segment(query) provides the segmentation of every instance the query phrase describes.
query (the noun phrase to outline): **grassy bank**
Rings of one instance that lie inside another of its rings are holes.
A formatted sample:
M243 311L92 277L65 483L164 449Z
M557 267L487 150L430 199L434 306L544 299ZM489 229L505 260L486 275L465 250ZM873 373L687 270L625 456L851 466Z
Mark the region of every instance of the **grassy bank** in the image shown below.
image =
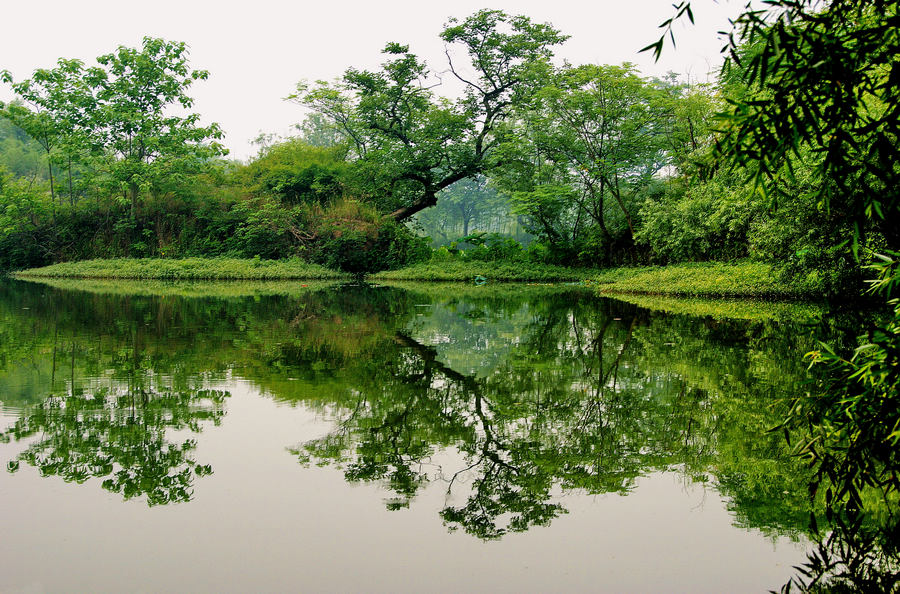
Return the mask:
M768 299L795 299L820 297L823 293L823 287L812 284L787 283L778 279L778 274L770 264L751 262L736 263L694 263L655 267L609 269L594 276L588 283L596 286L602 292L634 294L698 297L738 297Z
M484 277L490 282L541 282L582 281L590 280L598 275L599 271L594 269L583 269L532 263L463 261L445 261L420 264L402 269L377 273L370 278L377 280L400 281L440 281L471 282L478 276Z
M815 298L822 295L823 287L807 284L787 283L778 279L778 274L770 264L752 262L730 263L691 263L657 267L616 268L603 270L574 268L527 263L478 262L450 261L428 263L397 270L378 273L371 278L381 281L441 281L472 282L476 276L483 276L490 282L580 282L604 292L630 294L661 295L696 297L743 297L763 299L790 299Z
M298 296L332 287L341 281L317 280L220 280L208 280L106 279L76 278L22 277L20 281L38 284L67 291L79 291L107 295L148 296L196 298L232 298L259 297L275 295Z
M809 302L772 301L743 298L709 298L630 294L620 293L610 295L618 300L630 303L647 309L681 315L709 317L716 319L777 320L787 320L805 322L821 319L824 309L821 305Z
M731 297L784 300L821 297L823 288L810 283L803 285L781 281L771 265L760 263L693 263L657 267L619 268L603 270L575 268L529 263L448 261L426 263L398 270L381 272L369 277L370 281L438 281L471 283L480 276L489 282L529 282L533 283L576 282L610 293L699 297ZM83 279L184 280L334 280L350 278L345 274L297 259L273 260L218 258L191 258L187 259L119 259L70 262L18 272L12 276L23 278L79 278Z
M318 280L347 278L347 275L298 259L272 260L223 258L190 258L186 259L125 259L91 260L61 263L45 267L16 272L12 276L22 278L83 278L106 279L162 279L167 280L188 279L211 280L269 280L314 279Z

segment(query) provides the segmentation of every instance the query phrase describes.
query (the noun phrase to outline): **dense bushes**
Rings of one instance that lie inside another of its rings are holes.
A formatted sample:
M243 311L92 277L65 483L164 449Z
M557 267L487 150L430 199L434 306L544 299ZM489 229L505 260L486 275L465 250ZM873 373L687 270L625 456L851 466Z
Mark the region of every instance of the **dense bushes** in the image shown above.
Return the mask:
M749 254L748 233L751 225L764 211L758 200L753 200L752 188L739 181L734 173L722 173L703 183L694 183L685 187L679 182L672 182L668 192L656 199L648 200L641 209L642 225L636 232L636 242L648 245L650 259L658 263L716 260L731 260L745 257Z
M507 236L494 233L476 232L452 242L447 246L443 246L433 252L432 260L439 261L465 260L470 261L522 261L528 259L527 252L520 243Z
M405 227L382 217L370 207L358 202L343 201L329 208L286 207L269 199L205 201L197 204L169 200L157 205L149 203L131 219L127 204L100 208L93 205L61 208L54 214L40 217L0 233L0 268L14 270L42 266L55 262L118 257L144 258L149 257L180 258L193 256L277 259L300 257L351 273L360 273L401 267L430 257L426 239L417 237Z
M852 218L835 207L827 208L818 197L823 181L814 175L815 157L807 151L802 151L792 163L792 175L779 180L775 192L765 195L749 180L753 173L741 168L722 170L705 180L692 180L690 186L683 188L678 180L669 181L669 191L659 199L646 201L641 211L642 225L636 233L636 240L647 247L651 262L662 264L718 260L731 261L746 258L775 265L775 272L783 281L821 287L826 294L836 295L854 290L860 283L861 269L853 254L851 242L854 232ZM883 236L873 229L863 230L864 248L885 249L879 242Z
M168 200L165 205L149 204L132 219L127 205L115 204L101 207L91 204L83 204L73 208L57 208L55 213L45 213L0 234L0 266L5 269L19 269L45 265L53 262L112 257L162 257L217 256L280 258L298 255L303 251L289 233L294 217L292 213L265 201L228 203L208 201L195 205L183 201L175 204Z
M309 213L311 229L316 239L311 256L313 260L330 267L354 274L359 274L400 267L426 260L430 255L427 238L417 237L405 227L389 219L383 218L372 206L356 200L342 200L323 210L314 209Z
M258 157L239 172L239 177L244 185L256 194L269 195L286 204L294 205L315 203L323 205L343 193L348 166L344 160L346 149L340 146L324 148L312 146L299 139L294 138L273 145L264 149Z

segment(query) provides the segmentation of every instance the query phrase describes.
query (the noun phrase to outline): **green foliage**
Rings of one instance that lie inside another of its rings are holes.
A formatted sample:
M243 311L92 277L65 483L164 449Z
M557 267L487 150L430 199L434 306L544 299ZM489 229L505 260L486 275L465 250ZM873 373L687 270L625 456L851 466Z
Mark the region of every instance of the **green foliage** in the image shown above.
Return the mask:
M768 214L755 220L748 235L750 251L754 257L775 264L785 281L809 282L822 285L824 293L832 296L851 295L860 287L863 271L854 257L851 242L848 238L853 236L853 224L851 219L834 209L825 209L811 193L799 191L791 200L783 200L778 208ZM876 236L870 236L866 243L874 240Z
M739 163L753 163L775 196L780 194L772 183L792 174L791 158L809 150L816 154L816 177L829 182L820 185L815 194L819 201L851 218L860 240L869 220L881 229L889 229L892 245L897 244L896 226L891 223L900 208L897 164L900 154L896 141L900 115L895 63L900 43L897 33L898 2L834 2L818 11L815 3L805 1L775 2L769 11L743 13L736 23L741 39L758 47L741 65L745 84L760 91L736 101L728 113L726 134L719 144L719 155ZM741 59L736 49L731 53L735 61Z
M751 189L745 185L739 176L721 171L706 181L691 183L681 189L673 183L667 192L657 198L649 199L641 206L642 227L635 234L635 241L649 245L652 259L662 263L691 261L732 260L747 257L750 249L748 235L751 225L766 216L765 209Z
M317 240L313 258L331 268L359 275L405 266L426 259L430 254L426 239L417 237L403 225L381 216L370 206L356 200L342 200L325 209L313 224Z
M432 259L439 261L449 260L476 261L501 261L510 263L527 261L526 253L520 243L513 239L503 235L495 233L476 232L451 243L448 247L443 247L433 252ZM464 245L469 245L473 247L463 249Z
M632 245L640 223L640 205L660 188L655 176L666 167L687 164L690 152L699 150L707 135L704 122L690 123L707 115L698 106L700 93L690 94L691 106L680 107L684 87L672 81L655 81L641 78L632 64L617 66L565 66L554 71L530 103L520 108L523 125L508 141L504 148L508 165L498 176L498 183L512 194L516 212L526 217L528 230L538 236L554 252L556 261L607 265L636 257Z
M309 204L324 204L343 195L347 165L344 160L346 149L340 146L328 147L319 147L311 145L303 140L295 138L284 141L263 149L258 157L240 171L240 176L247 178L246 186L256 192L274 196L286 205Z
M302 251L291 233L297 215L267 200L261 200L255 202L243 201L237 202L229 214L236 222L234 232L224 242L225 253L246 256L252 256L273 259L295 256Z
M32 179L45 179L46 173L42 163L42 150L39 144L31 138L25 130L17 126L0 111L0 168L7 170L16 177Z
M74 206L54 207L44 196L22 190L23 184L18 181L19 199L12 195L4 210L10 214L11 225L0 231L0 243L9 245L10 249L0 253L0 266L7 270L23 269L61 261L126 256L141 257L221 256L282 258L296 256L304 250L291 231L297 222L298 215L269 200L261 199L251 202L232 199L224 195L215 200L198 198L188 195L147 200L139 213L133 218L128 204L100 205L84 202Z
M198 125L200 117L197 113L178 118L166 112L173 106L189 109L193 102L186 92L195 80L206 80L209 72L188 69L186 44L145 37L140 50L121 46L113 53L101 56L97 60L102 67L91 69L88 74L88 82L95 90L96 106L91 106L90 133L114 159L109 165L111 178L130 193L133 212L139 189L157 187L163 180L195 171L207 159L223 154L224 150L219 144L206 142L223 135L217 124L204 127Z
M388 58L379 71L348 69L338 85L319 84L311 90L302 83L292 99L312 108L339 128L353 148L365 181L362 194L375 200L379 210L390 211L395 220L401 221L435 204L440 191L463 179L475 177L491 167L500 126L509 118L511 106L525 100L536 88L535 75L552 55L552 48L566 39L550 26L532 23L526 16L510 16L495 10L482 10L460 22L452 19L440 36L446 43L464 47L475 75L465 77L451 58L449 69L465 86L465 96L454 103L434 95L432 86L424 83L429 68L404 46L397 43L386 44L384 52Z
M754 183L775 203L795 200L781 180L795 181L797 163L812 167L812 191L803 192L794 216L800 222L786 236L810 232L806 224L813 207L827 216L823 237L804 241L797 259L816 266L840 258L841 245L851 245L855 257L874 234L891 251L900 247L900 194L898 133L900 129L898 70L900 4L895 0L868 2L855 0L821 3L810 0L774 0L758 11L749 6L735 21L735 30L730 37L730 67L745 88L730 99L716 153L720 162L747 168L755 177ZM797 398L784 426L806 430L797 453L808 456L817 472L810 491L825 491L826 515L838 527L809 556L809 561L783 590L890 591L898 582L897 518L893 513L882 519L874 537L864 524L873 500L896 503L900 485L897 480L897 357L899 341L897 302L888 301L894 309L894 319L873 327L852 356L828 346L812 354L813 369L821 376L807 398ZM890 300L890 291L899 275L890 257L886 257L880 284ZM675 10L690 17L690 2L680 2ZM650 47L660 52L663 39ZM867 503L865 492L876 489ZM662 25L670 30L673 18Z
M770 264L756 262L729 263L703 263L672 265L664 267L622 268L598 275L594 280L602 291L642 294L688 296L729 297L746 297L770 299L793 299L821 296L823 287L814 283L789 283L778 280L777 275Z
M70 202L74 206L73 164L78 165L98 178L95 183L110 193L126 196L135 217L140 194L164 192L186 176L199 172L208 160L225 153L223 146L211 141L223 135L217 125L199 126L199 114L176 116L171 113L173 107L189 109L194 101L186 93L194 81L206 79L208 72L188 69L186 44L145 37L140 50L121 46L115 52L97 57L98 66L86 68L81 61L60 59L55 69L38 69L30 79L14 83L8 72L1 77L12 84L14 92L34 109L15 103L0 107L0 113L25 130L45 150L52 199L54 195L53 162L63 162L67 165Z

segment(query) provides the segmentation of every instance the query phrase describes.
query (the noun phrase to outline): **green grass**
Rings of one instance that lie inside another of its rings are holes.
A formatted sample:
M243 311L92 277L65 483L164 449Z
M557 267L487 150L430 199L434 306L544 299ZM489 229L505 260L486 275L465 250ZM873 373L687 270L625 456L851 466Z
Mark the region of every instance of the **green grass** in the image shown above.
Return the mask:
M527 263L445 261L421 264L399 270L382 272L371 276L370 281L436 281L472 283L478 275L490 282L517 282L536 283L577 282L606 293L707 297L735 297L777 300L815 298L822 294L822 288L809 284L801 285L781 282L771 265L751 262L730 263L695 263L643 268L586 269ZM55 278L159 280L329 280L348 279L348 275L297 259L274 260L220 258L190 258L186 259L119 259L70 262L13 273L18 278Z
M719 319L770 320L787 320L805 322L820 319L824 312L824 308L818 304L808 303L795 303L739 298L722 298L716 299L692 297L680 297L653 295L619 294L612 295L615 299L631 303L643 308L682 315L709 317Z
M822 288L807 284L803 285L786 283L777 279L777 273L770 264L751 262L731 263L693 263L662 267L624 268L606 270L596 275L586 283L594 285L602 292L634 294L698 297L744 297L764 299L796 299L818 297L823 293Z
M584 269L528 263L480 262L447 261L426 263L398 270L379 273L370 278L381 281L441 281L472 282L476 276L483 276L490 282L580 282L604 292L614 293L703 297L740 297L762 299L798 299L819 297L822 293L822 287L786 283L779 280L776 272L770 264L752 262L728 263L693 263L656 267L596 269Z
M349 278L344 274L299 259L279 260L270 260L223 258L190 258L186 259L125 259L91 260L61 263L45 267L16 272L12 276L20 278L82 278L105 279L154 279L177 280L184 279L213 280L245 280L336 279Z
M377 273L370 278L377 280L404 281L439 281L472 282L476 276L483 276L490 282L541 282L584 281L596 277L599 271L595 269L585 269L529 263L481 262L446 261L420 264L397 270Z
M322 280L298 281L271 280L265 281L243 280L224 280L220 281L200 280L160 280L61 278L35 277L24 277L20 280L69 291L80 291L99 294L139 296L154 296L200 298L210 297L221 298L237 298L276 295L297 296L334 286L334 281Z

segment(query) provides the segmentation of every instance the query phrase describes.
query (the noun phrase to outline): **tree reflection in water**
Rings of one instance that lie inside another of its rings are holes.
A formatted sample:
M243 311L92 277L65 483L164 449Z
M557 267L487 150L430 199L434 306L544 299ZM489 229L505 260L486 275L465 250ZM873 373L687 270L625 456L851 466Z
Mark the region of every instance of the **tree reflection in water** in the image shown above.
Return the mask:
M824 488L812 499L807 491L814 472L792 455L783 434L769 431L783 420L790 398L806 390L808 375L800 355L812 348L817 334L779 305L778 316L757 315L763 306L748 308L750 320L667 314L573 289L440 287L407 289L364 286L330 287L243 298L100 295L18 285L0 297L0 391L23 413L2 436L28 444L10 466L33 465L45 475L81 482L93 477L125 498L144 496L151 505L190 500L194 479L212 470L194 457L194 440L182 435L222 421L228 393L205 389L227 373L250 380L271 398L315 410L335 424L325 436L290 448L301 463L339 466L348 481L379 483L392 493L385 504L391 509L406 508L426 485L442 484L448 495L440 515L447 526L487 540L546 524L565 512L561 491L628 494L642 476L667 470L715 489L725 498L736 524L772 535L806 536L823 545L805 570L813 576L823 567L851 567L863 583L895 584L897 562L895 505L869 493L862 516L824 516ZM880 572L877 583L862 574Z
M405 507L424 485L437 480L448 483L448 500L456 499L454 490L466 489L465 502L442 509L444 522L487 540L547 523L564 511L553 489L577 489L590 493L628 493L638 477L657 471L676 470L689 477L715 482L727 497L749 504L736 512L740 520L764 529L799 532L807 516L803 468L784 456L786 445L764 430L775 424L781 386L804 379L802 365L777 350L794 350L797 344L776 333L774 326L717 322L701 323L650 314L645 310L574 291L531 299L508 295L498 298L472 298L436 304L430 315L384 336L371 357L341 368L350 389L331 411L338 421L335 432L292 449L301 462L343 466L348 481L380 481L395 494L387 503L390 508ZM433 459L445 448L457 450L465 461L461 468L434 468ZM506 357L485 368L479 358L505 341ZM487 324L473 324L486 310L499 319ZM474 373L462 373L443 361L451 359ZM437 347L413 336L438 336ZM467 355L447 352L462 347Z
M0 436L17 440L29 439L29 446L7 467L15 472L23 462L38 469L43 476L58 476L69 482L82 483L92 478L102 478L102 488L122 495L125 500L144 496L149 506L189 501L193 495L192 480L212 473L212 468L193 460L194 440L172 441L167 436L168 432L187 429L198 433L205 420L217 424L224 413L222 405L227 393L213 390L186 392L146 386L118 386L114 384L78 394L56 395L26 409L14 425Z

